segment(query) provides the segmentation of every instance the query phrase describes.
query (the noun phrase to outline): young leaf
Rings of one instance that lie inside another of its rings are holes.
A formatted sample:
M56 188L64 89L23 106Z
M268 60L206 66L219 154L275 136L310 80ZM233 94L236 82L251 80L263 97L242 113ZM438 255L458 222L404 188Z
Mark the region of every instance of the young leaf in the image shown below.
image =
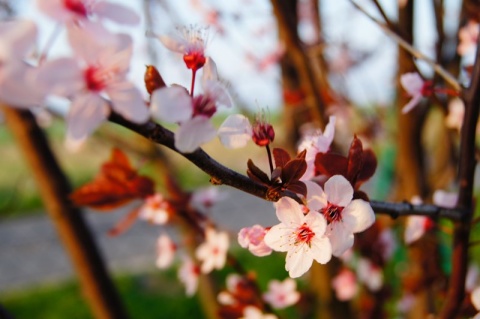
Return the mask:
M289 162L291 158L287 151L283 150L285 149L278 148L274 148L273 151L273 155L275 162L276 167L283 167Z
M247 168L248 166L247 172L247 176L248 174L249 178L259 183L269 185L270 183L270 179L266 173L265 173L259 168L255 165L251 159L249 159L247 163Z

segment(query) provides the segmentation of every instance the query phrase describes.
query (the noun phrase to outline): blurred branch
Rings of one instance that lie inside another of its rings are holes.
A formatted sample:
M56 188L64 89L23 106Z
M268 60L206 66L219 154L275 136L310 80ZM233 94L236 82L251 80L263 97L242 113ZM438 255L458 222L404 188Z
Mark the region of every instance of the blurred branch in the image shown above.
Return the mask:
M424 61L430 65L437 74L441 77L457 91L461 91L462 88L459 82L446 70L442 66L438 64L432 59L425 55L410 44L406 41L394 31L389 28L389 26L375 18L362 7L353 0L349 0L355 7L363 13L371 20L375 23L395 41L403 48L411 54L415 58L420 59Z
M473 189L476 161L476 149L475 145L476 129L479 114L480 100L480 49L480 37L477 41L477 49L474 67L469 87L462 91L463 98L465 105L465 110L460 140L459 186L460 186L457 206L465 211L463 218L455 224L453 242L452 267L452 271L449 288L445 303L439 318L446 319L455 317L458 313L465 295L465 281L468 263L468 253L470 229L474 210L473 199Z
M378 0L372 0L377 9L380 13L385 22L391 30L395 30L395 32L398 32L398 28L391 20L386 14L386 13L381 5Z

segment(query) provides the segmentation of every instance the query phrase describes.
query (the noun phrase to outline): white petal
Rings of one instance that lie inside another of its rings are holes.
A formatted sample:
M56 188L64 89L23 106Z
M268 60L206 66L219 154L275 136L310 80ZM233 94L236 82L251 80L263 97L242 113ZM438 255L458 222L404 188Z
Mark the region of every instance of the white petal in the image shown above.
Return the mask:
M83 75L76 60L71 58L62 58L49 61L40 66L34 80L38 83L39 88L44 92L66 97L69 97L80 90L85 86Z
M159 38L159 39L164 46L168 49L175 52L180 53L185 53L186 49L187 42L182 38L177 36L170 36L162 35L157 37Z
M309 209L316 211L320 211L322 208L326 207L328 203L327 200L326 195L321 187L317 183L310 181L304 181L304 182L307 187L307 197L308 205Z
M129 82L123 81L125 82L118 82L113 85L110 85L106 90L112 102L113 109L129 120L135 123L143 123L147 121L149 117L149 111L139 89Z
M474 289L471 294L471 299L472 303L477 310L480 310L480 287L478 287Z
M37 106L43 102L45 94L41 90L40 91L33 80L32 82L32 75L35 71L34 69L22 63L20 64L15 63L3 67L3 73L0 77L0 100L8 104L12 107L23 108L28 108L33 106Z
M158 120L166 121L172 123L184 122L191 118L193 111L192 100L190 96L184 88L179 86L173 86L166 88L162 88L154 91L151 97L151 106L150 108L152 116Z
M344 207L349 204L353 197L353 188L346 178L341 175L335 175L330 178L324 185L324 190L327 195L329 202L338 206Z
M110 111L106 102L99 96L95 94L86 93L77 96L73 101L67 118L67 124L68 128L67 137L70 140L80 140L84 139L89 135L107 118Z
M424 80L421 77L417 72L410 72L412 73L408 73L401 75L400 80L400 82L402 86L409 95L412 96L416 95L420 93L424 84Z
M140 18L133 10L128 7L118 4L110 2L104 1L98 1L95 5L93 9L94 12L99 15L103 18L106 18L121 24L135 25L140 22Z
M315 237L320 237L324 235L327 227L327 222L323 215L315 211L310 211L304 218L304 223L306 223L311 230L315 233Z
M332 247L332 254L337 257L341 256L343 253L353 246L354 238L353 234L346 229L345 228L342 222L335 222L329 225L329 234L328 236L330 240Z
M202 82L206 82L208 80L218 81L218 77L216 64L211 57L207 57L205 63L203 67Z
M194 151L203 144L207 142L212 140L216 135L216 131L209 119L209 118L201 116L197 116L190 120L183 123L175 133L175 146L180 152L185 153L190 153Z
M239 148L244 147L247 143L252 137L252 129L251 125L249 121L245 116L239 114L231 115L223 122L218 131L218 135L221 142L225 147L230 148Z
M444 190L436 190L433 195L433 203L436 205L443 207L449 208L453 208L456 206L458 198L458 194L457 193L442 191Z
M330 261L332 256L332 248L330 240L326 237L319 237L315 236L311 242L310 245L311 245L310 249L311 249L310 253L313 258L318 262L322 264L324 264Z
M293 231L292 228L288 227L281 223L274 226L268 230L264 238L265 243L271 248L276 251L284 252L289 250L291 245L290 238L289 234Z
M401 110L402 114L405 114L409 112L419 103L422 98L422 95L420 94L416 94L418 95L414 95L412 98Z
M360 199L356 199L349 204L342 212L342 217L345 225L348 224L347 229L349 229L354 233L362 232L371 226L375 221L375 215L369 203L365 201Z
M286 265L285 267L289 274L291 278L296 278L301 276L310 269L313 262L312 256L308 253L307 249L308 249L306 244L302 244L294 247L294 249L288 251L286 259Z
M211 80L208 80L204 82L203 87L205 91L205 95L206 94L210 97L211 97L219 104L226 107L233 107L233 102L227 90L224 85L220 82Z
M287 197L282 197L275 205L277 218L284 224L289 227L296 227L302 225L304 216L301 206L296 201L291 198Z

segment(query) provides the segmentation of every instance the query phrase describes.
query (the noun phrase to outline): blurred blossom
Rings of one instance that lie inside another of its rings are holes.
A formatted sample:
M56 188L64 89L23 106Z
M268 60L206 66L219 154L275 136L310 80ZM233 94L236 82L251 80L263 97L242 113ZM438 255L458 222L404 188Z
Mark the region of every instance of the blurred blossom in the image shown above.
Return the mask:
M430 229L434 226L434 222L428 217L424 216L412 216L407 217L405 229L404 238L406 244L411 244L419 239L424 235L426 231Z
M479 23L473 20L469 20L467 24L461 28L458 33L459 43L457 49L458 54L462 56L468 54L476 48L479 34Z
M405 90L408 95L411 99L402 109L402 113L405 114L412 110L420 101L422 97L426 97L430 96L433 92L432 81L424 81L420 75L416 72L412 72L410 73L406 73L401 75L400 80L401 85Z
M206 212L214 205L219 201L223 200L226 196L225 193L220 192L218 188L219 187L212 186L206 187L198 189L194 191L190 200L192 206L204 213Z
M238 234L238 242L242 248L248 248L251 253L256 256L260 257L270 255L273 250L265 243L264 238L267 231L265 228L258 224L251 227L246 227L241 229Z
M229 245L229 241L228 236L226 232L218 232L212 228L208 228L206 231L205 240L196 250L195 254L198 259L202 262L201 268L201 272L205 274L210 273L214 269L221 269L224 267L226 260L226 256Z
M456 129L460 132L463 122L465 107L463 101L459 98L452 98L448 104L448 114L446 118L445 119L445 125L450 128Z
M332 286L335 292L338 299L342 301L347 301L352 299L356 294L358 290L356 275L350 270L344 267L332 280Z
M270 314L263 314L261 310L254 306L246 306L243 311L243 317L239 318L241 319L277 319L276 315Z
M198 265L197 265L188 257L184 257L181 267L179 268L178 275L179 280L185 285L186 291L186 296L191 296L195 294L197 290L198 286L198 282L200 273L200 269Z
M361 258L358 262L357 267L357 272L358 280L362 282L367 286L370 291L374 292L378 291L382 288L383 284L383 274L382 270L379 266L375 265L369 260L365 258Z
M161 269L168 268L172 264L177 248L176 246L169 236L165 234L161 234L157 240L157 253L156 266Z
M433 195L433 203L438 206L449 208L453 208L456 206L458 198L458 194L455 192L447 192L443 190L436 190Z
M274 308L278 309L282 309L290 306L295 304L299 301L300 297L300 293L296 289L296 281L290 278L286 278L283 282L277 280L273 280L268 283L268 291L263 294L263 299L268 303Z
M150 222L154 224L161 225L168 223L170 213L172 209L170 203L164 199L163 194L157 193L153 195L146 198L145 203L141 206L139 214L139 218Z

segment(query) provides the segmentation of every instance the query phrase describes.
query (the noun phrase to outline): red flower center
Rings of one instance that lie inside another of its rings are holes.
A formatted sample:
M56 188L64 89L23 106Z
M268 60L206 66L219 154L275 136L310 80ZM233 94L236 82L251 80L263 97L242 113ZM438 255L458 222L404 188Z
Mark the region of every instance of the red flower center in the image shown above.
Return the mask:
M188 69L191 69L195 71L203 67L206 62L206 59L203 53L194 51L186 54L182 57Z
M272 125L269 124L262 121L259 121L254 123L253 128L253 134L252 138L255 143L260 146L265 146L267 145L274 140L275 136L275 133Z
M69 10L83 17L87 17L88 13L88 11L85 5L82 0L64 0L64 6Z
M305 243L309 245L310 245L312 239L315 235L315 234L305 222L302 226L297 229L296 233L296 237L295 244Z
M200 115L201 115L205 116L209 118L213 116L213 115L216 111L217 110L215 102L212 98L207 95L199 95L195 97L194 96L193 103L193 117Z
M328 223L339 221L342 219L341 215L344 208L345 207L338 206L329 202L328 203L327 207L323 208L321 212L322 212Z
M101 72L100 68L99 68L95 66L89 66L84 72L84 78L86 85L89 90L97 92L103 90L107 85L108 76L105 72Z

